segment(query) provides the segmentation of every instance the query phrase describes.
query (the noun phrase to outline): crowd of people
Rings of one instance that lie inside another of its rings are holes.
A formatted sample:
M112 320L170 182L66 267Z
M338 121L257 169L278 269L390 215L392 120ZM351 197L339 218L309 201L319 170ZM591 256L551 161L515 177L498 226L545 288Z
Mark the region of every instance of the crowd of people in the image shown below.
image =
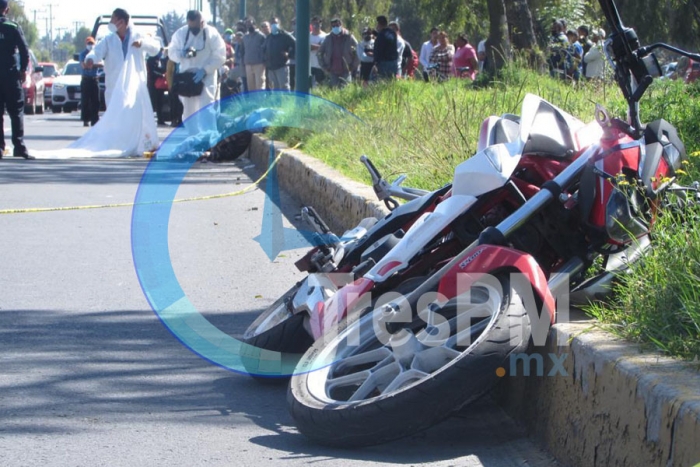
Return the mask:
M262 90L295 90L296 42L294 31L296 25L293 19L288 31L277 16L258 24L255 18L249 16L220 35L216 28L205 24L198 10L187 13L187 25L175 32L170 43L155 51L148 46L147 71L147 86L158 124L180 125L184 119L218 99L242 92ZM375 81L408 78L442 81L453 77L474 80L486 62L486 40L482 40L474 49L465 33L453 37L435 27L418 51L403 37L399 23L389 21L386 16L378 16L374 27L363 28L360 42L344 26L341 17L332 18L326 33L322 18L313 17L310 22L310 75L312 86L342 87L354 81L366 86ZM567 30L565 20L556 20L552 25L547 61L551 75L570 80L603 78L604 56L602 48L606 33L601 29L590 30L585 26ZM86 125L94 125L98 119L96 107L97 89L94 83L94 69L89 64L90 59L110 60L105 47L95 47L93 38L88 38L85 51L79 57L84 66L83 107L82 118ZM193 80L205 84L198 96L184 96L172 85L178 75L191 72ZM115 35L104 38L101 42L118 41L120 33L118 29ZM166 89L170 97L169 106L163 106ZM110 80L107 76L107 103L109 99ZM162 114L163 107L170 108L170 115ZM106 73L115 76L118 72Z
M576 82L582 79L603 79L605 71L605 57L603 49L606 34L603 29L596 29L592 31L586 26L580 26L577 30L567 29L567 24L565 20L561 19L553 22L551 29L551 34L548 51L548 63L550 75L565 80L572 80Z
M341 18L335 17L330 20L330 30L325 32L322 18L312 17L310 24L310 73L312 86L327 85L333 87L342 87L354 81L366 86L372 81L402 78L443 79L454 77L475 79L479 69L478 54L463 34L456 37L452 46L448 34L435 28L418 53L403 36L398 22L389 22L386 16L378 16L374 27L363 28L360 41L344 26ZM277 17L258 26L254 18L249 17L244 21L239 21L233 29L227 29L224 36L228 49L226 66L222 73L222 98L233 92L267 89L294 90L296 40L293 32L284 29Z
M108 119L99 132L91 131L71 146L111 154L140 153L157 148L158 140L153 111L157 114L157 124L185 125L191 134L216 127L216 108L209 104L233 94L264 89L294 90L296 43L293 20L288 32L277 16L259 24L252 16L240 21L221 35L215 27L206 24L198 10L189 11L186 16L187 24L173 33L170 43L164 44L155 37L137 33L126 10L118 8L113 12L109 25L110 33L98 42L92 37L87 38L85 49L78 55L83 71L81 86L82 103L81 116L84 125L100 128L99 122ZM322 18L312 17L310 24L310 75L313 86L342 87L354 81L366 86L375 81L408 78L439 81L453 77L474 80L486 64L486 41L482 40L475 50L464 33L452 39L446 32L434 27L418 53L403 36L400 25L379 15L374 26L364 28L359 42L338 17L331 18L329 31L325 33ZM602 78L604 73L603 44L606 32L581 26L576 30L567 30L566 21L556 20L552 25L547 61L551 75L572 80ZM18 68L13 55L18 49L21 59L25 58L26 44L19 28L2 17L0 28L6 27L8 37L16 37L0 58L0 62L7 58L7 71L0 70L9 77L7 89L0 92L0 96L11 115L15 155L29 157L22 140L21 109L12 108L21 75L26 71L26 60L21 60ZM96 66L104 66L106 112L101 116ZM130 112L128 120L134 122L134 128L124 130L124 138L115 138L111 122L124 129L125 112ZM0 12L7 12L9 0L0 0ZM164 105L165 90L169 93L169 106ZM170 115L163 114L164 108L170 108Z

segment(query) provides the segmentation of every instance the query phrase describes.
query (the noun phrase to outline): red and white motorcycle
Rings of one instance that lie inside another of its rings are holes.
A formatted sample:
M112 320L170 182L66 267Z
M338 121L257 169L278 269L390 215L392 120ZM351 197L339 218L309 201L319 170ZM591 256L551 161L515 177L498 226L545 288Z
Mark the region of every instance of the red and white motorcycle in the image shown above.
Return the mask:
M599 1L614 32L606 45L618 82L629 105L629 122L611 118L603 108L597 106L595 122L586 125L544 100L532 95L525 96L521 117L492 117L484 122L478 153L457 167L450 192L440 198L432 211L421 215L391 248L360 278L340 288L308 311L308 324L316 342L302 357L288 388L288 405L300 431L317 442L345 447L375 444L395 439L429 427L492 388L499 378L495 369L505 366L510 355L525 351L531 341L541 346L556 318L557 299L568 298L570 291L592 299L604 292L614 273L639 257L648 246L654 218L671 193L697 196L697 185L687 188L675 186L675 174L686 158L684 146L673 126L662 119L642 126L639 116L639 100L661 70L651 50L660 46L695 59L700 57L662 44L640 48L634 31L623 26L612 0ZM603 270L590 279L584 274L600 256L604 259Z

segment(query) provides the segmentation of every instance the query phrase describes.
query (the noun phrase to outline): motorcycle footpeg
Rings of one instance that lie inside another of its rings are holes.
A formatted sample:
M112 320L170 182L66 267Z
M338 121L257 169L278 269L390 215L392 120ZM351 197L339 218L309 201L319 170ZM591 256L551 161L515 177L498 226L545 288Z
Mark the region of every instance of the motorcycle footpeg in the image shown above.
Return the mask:
M368 272L376 265L376 261L372 258L368 258L368 259L362 262L352 269L351 273L353 274L353 277L358 278L364 276Z

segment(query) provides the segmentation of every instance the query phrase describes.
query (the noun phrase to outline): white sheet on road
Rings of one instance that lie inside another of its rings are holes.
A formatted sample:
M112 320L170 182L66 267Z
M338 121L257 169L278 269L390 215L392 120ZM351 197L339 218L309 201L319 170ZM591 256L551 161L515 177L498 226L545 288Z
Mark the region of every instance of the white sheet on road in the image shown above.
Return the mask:
M39 159L58 159L103 157L108 158L138 156L147 151L155 151L159 143L156 124L146 84L146 72L142 58L130 46L127 59L115 84L115 88L106 110L99 122L80 138L64 149L48 150L34 150L30 147L30 154Z

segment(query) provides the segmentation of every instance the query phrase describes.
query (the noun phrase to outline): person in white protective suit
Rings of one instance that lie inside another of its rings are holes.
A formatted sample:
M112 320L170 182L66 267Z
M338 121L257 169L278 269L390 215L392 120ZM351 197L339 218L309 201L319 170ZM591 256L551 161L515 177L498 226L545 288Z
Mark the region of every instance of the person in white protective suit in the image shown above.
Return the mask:
M159 142L157 128L147 87L146 64L144 54L157 55L160 49L160 41L149 37L143 37L136 32L129 23L130 18L127 12L117 8L112 15L109 27L112 32L99 42L91 52L85 57L84 66L91 67L98 61L105 60L106 97L107 109L98 122L80 138L72 143L67 148L42 151L38 154L40 158L126 157L137 156L157 149Z
M118 8L113 13L108 27L112 33L102 39L85 58L85 64L87 68L91 68L95 62L104 61L105 83L105 103L109 107L117 79L124 64L128 57L129 49L134 48L139 49L131 52L138 54L143 58L143 53L153 56L157 55L161 47L158 41L147 37L143 37L131 27L129 14L125 10Z
M195 72L194 79L195 83L204 81L204 87L202 92L199 96L187 97L179 96L184 108L183 117L183 122L213 102L217 99L218 84L217 71L226 62L226 43L214 27L205 24L199 11L193 9L187 13L187 24L174 33L168 49L169 59L178 64L180 72ZM198 113L196 117L184 125L192 132L216 131L216 111L212 106L206 111Z

